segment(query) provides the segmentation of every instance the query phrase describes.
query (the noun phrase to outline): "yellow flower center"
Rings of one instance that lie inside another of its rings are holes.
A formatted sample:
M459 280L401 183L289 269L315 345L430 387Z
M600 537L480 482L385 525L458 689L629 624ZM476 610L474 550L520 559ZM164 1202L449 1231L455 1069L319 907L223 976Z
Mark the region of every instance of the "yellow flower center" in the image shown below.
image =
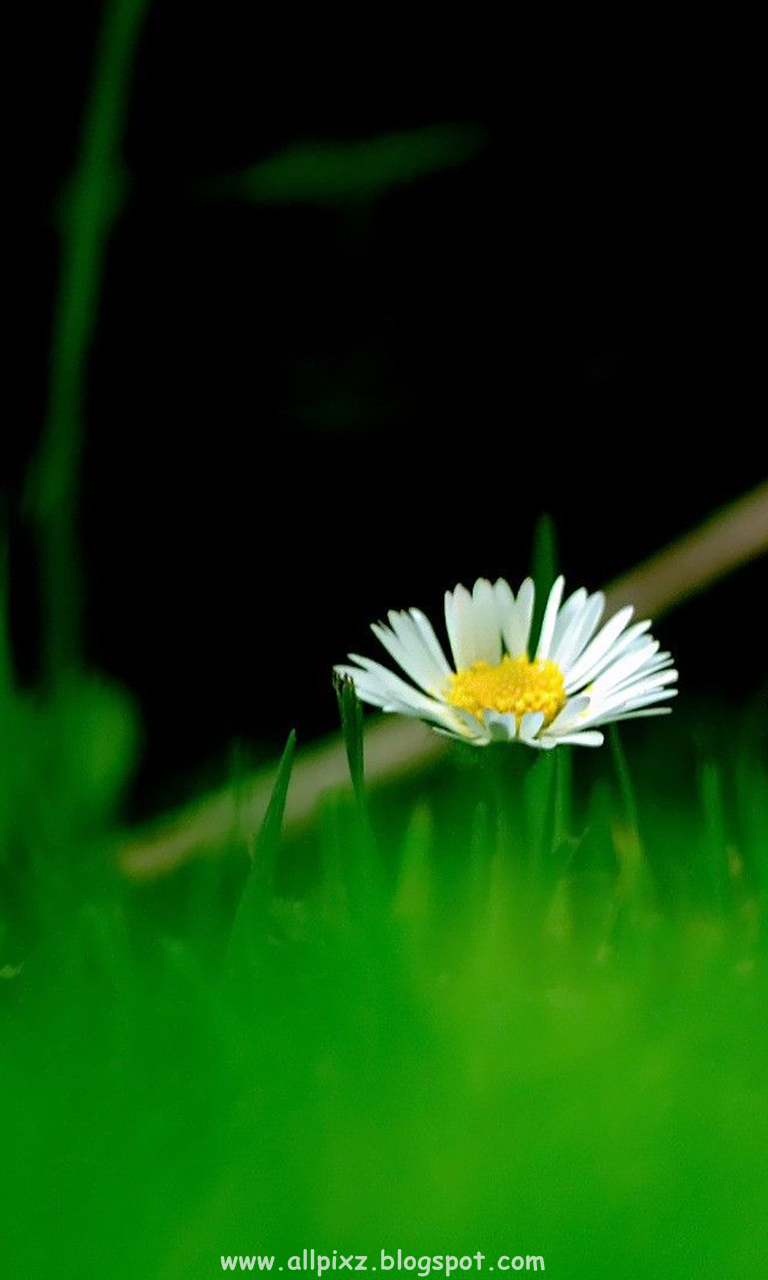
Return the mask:
M450 705L463 709L480 720L485 709L515 714L518 724L526 712L539 711L544 712L544 725L550 724L566 702L564 675L558 665L550 659L529 660L527 656L513 657L505 655L499 665L493 666L484 661L479 661L451 676L447 700Z

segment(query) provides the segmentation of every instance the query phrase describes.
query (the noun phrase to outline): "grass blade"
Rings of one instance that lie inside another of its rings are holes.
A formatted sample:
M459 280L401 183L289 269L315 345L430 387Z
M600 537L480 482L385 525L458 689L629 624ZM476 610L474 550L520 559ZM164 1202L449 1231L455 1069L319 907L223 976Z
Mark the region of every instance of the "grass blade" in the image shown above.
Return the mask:
M348 677L336 677L334 681L341 719L344 744L355 800L354 828L355 834L349 850L355 854L348 860L346 870L350 893L350 903L353 913L357 912L370 921L378 914L384 893L384 878L369 813L365 787L363 718L362 707L353 683Z
M464 125L439 125L375 136L358 141L336 142L326 141L294 145L218 182L217 187L249 201L268 204L305 202L323 205L377 197L392 188L414 181L423 176L464 163L480 149L483 139L479 129Z
M554 751L555 759L555 829L553 839L553 849L558 848L571 837L573 818L573 759L571 750L565 746Z
M334 683L338 702L347 759L354 793L361 810L365 813L366 807L364 776L364 745L362 707L353 683L349 677L336 677Z
M538 520L534 535L532 555L532 574L536 591L531 633L531 647L534 648L539 636L547 599L558 572L558 561L556 531L552 517L544 513Z
M712 761L705 761L699 770L699 789L704 827L702 846L706 862L706 880L710 895L711 905L717 914L721 914L726 903L728 890L728 877L727 846L721 769Z
M528 843L529 877L532 890L538 892L543 872L550 860L555 837L556 825L555 751L542 754L528 771L524 781L524 797L526 812Z
M634 832L639 842L639 830L638 811L635 792L626 756L622 745L618 726L612 724L609 733L611 753L616 773L625 821Z
M287 793L293 764L296 736L293 729L289 735L281 758L268 808L256 839L252 860L234 917L228 951L230 961L237 963L248 958L253 952L254 945L262 942L268 907L272 894L277 851L279 843Z
M427 805L421 805L413 811L404 836L401 860L393 907L395 917L411 924L423 923L428 916L431 903L431 857L433 842L433 826L431 813Z
M28 501L40 545L42 603L46 622L44 636L49 677L58 678L81 660L82 638L80 558L77 533L81 463L85 440L85 407L88 352L97 322L107 246L124 197L122 142L136 49L150 0L113 0L105 6L76 167L71 179L62 230L61 264L53 316L49 402L39 448L29 479Z

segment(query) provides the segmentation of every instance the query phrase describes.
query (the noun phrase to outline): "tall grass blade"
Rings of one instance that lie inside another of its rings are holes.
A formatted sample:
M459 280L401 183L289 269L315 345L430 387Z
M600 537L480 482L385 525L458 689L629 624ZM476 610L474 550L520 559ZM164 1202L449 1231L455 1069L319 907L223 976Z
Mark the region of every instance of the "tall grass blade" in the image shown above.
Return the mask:
M556 532L554 522L550 515L544 513L538 520L534 535L532 554L532 574L536 591L531 633L531 648L534 652L537 644L547 600L551 588L558 574L558 558Z
M431 126L348 142L319 141L309 144L296 144L236 174L219 180L217 188L246 200L267 204L305 202L323 205L375 198L393 187L412 182L424 175L463 163L478 151L482 143L482 134L477 128L463 125Z
M121 206L124 189L121 143L136 47L149 0L109 0L105 5L90 94L84 118L79 156L64 205L60 275L53 321L49 402L39 450L29 480L28 501L39 539L47 676L57 680L81 662L81 580L77 528L80 462L85 438L85 396L88 354L96 324L108 241Z
M336 677L334 681L341 720L343 737L350 775L355 796L362 811L366 813L366 804L364 770L364 744L362 707L353 683L348 677Z
M229 962L234 965L253 954L253 948L263 942L263 934L267 924L269 904L273 893L275 865L295 750L296 735L293 729L289 735L281 758L268 808L256 839L253 857L234 917L228 951Z

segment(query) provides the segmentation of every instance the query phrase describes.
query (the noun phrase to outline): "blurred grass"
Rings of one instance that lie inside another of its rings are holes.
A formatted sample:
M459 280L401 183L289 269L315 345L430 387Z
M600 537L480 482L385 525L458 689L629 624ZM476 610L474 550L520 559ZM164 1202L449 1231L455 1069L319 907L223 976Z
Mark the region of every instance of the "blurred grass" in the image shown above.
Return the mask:
M48 407L38 452L31 469L28 487L28 507L38 535L42 604L44 616L44 666L49 681L65 679L82 660L81 615L83 588L77 530L81 462L84 440L88 356L97 321L108 242L121 208L127 184L120 153L135 50L150 0L105 0L90 87L86 101L78 157L59 211L61 263L53 314Z
M390 188L412 182L423 176L463 163L477 153L483 142L482 131L467 124L427 126L356 141L338 142L321 141L294 145L253 165L239 173L219 179L215 187L227 194L258 203L337 203L378 197Z
M768 1238L763 1209L768 1188L768 989L763 915L768 853L768 780L763 703L724 718L714 739L694 711L629 733L610 752L455 751L425 774L365 797L359 716L347 689L343 719L356 787L328 794L313 828L277 847L293 746L289 741L265 827L251 850L235 835L224 858L196 863L154 887L128 886L93 850L114 825L135 747L128 708L89 685L34 703L16 688L7 662L2 687L0 849L0 1091L5 1275L207 1276L218 1272L221 1253L333 1251L541 1253L551 1273L571 1276L763 1274Z

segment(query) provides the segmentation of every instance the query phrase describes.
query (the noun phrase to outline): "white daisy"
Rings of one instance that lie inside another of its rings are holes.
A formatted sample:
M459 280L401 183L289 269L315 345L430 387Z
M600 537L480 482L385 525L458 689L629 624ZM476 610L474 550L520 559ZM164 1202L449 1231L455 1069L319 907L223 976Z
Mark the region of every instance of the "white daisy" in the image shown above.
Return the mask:
M339 665L335 671L352 679L361 700L391 712L423 719L438 731L476 745L518 740L545 750L560 744L601 745L604 737L599 728L609 722L669 713L670 708L656 705L676 695L673 659L649 633L650 621L631 623L633 607L622 608L597 630L606 604L604 594L578 589L563 603L564 578L559 576L549 594L534 657L528 657L534 600L534 581L525 579L516 597L506 581L477 580L471 593L461 585L445 595L445 620L454 663L452 668L429 620L417 609L388 613L389 624L372 624L373 632L412 683L378 663L355 654L348 655L355 665Z

